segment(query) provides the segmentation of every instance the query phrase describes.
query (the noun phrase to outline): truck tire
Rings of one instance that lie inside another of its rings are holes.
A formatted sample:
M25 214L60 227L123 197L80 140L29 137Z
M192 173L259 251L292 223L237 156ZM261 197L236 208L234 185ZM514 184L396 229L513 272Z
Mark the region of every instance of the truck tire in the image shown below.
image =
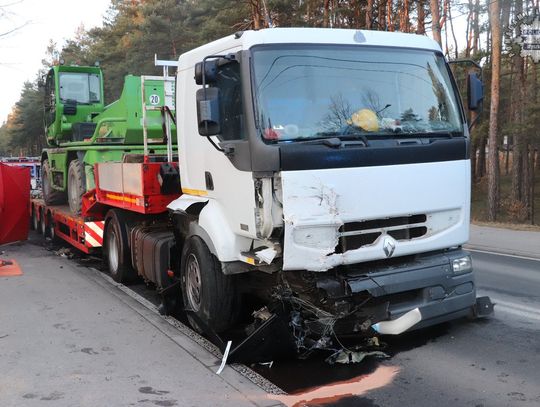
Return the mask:
M111 276L115 281L123 284L127 284L133 282L137 276L135 271L132 266L131 259L130 249L128 241L127 227L128 217L122 210L112 209L106 214L104 235L103 256L106 268L108 269Z
M209 329L218 334L232 327L238 318L240 305L236 284L236 276L229 276L222 273L221 264L217 258L211 253L205 243L198 237L191 237L184 244L181 260L181 280L182 296L188 319L193 328L200 333L204 333Z
M52 188L51 179L52 181L52 174L50 168L48 159L44 159L42 166L42 187L43 199L46 205L58 205L66 203L66 196L65 192L56 190Z
M80 215L82 207L82 197L86 191L86 180L85 176L84 163L76 159L70 162L68 170L68 175L67 190L68 200L71 211L74 215Z

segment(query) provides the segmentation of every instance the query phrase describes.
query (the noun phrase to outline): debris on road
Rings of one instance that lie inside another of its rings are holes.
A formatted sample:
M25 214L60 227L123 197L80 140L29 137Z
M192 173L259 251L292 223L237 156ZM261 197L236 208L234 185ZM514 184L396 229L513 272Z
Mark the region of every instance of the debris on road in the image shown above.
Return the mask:
M359 363L363 361L365 357L370 356L381 358L389 358L389 355L381 351L371 351L367 352L361 351L354 351L343 349L325 359L326 363L333 364L338 363L342 364Z

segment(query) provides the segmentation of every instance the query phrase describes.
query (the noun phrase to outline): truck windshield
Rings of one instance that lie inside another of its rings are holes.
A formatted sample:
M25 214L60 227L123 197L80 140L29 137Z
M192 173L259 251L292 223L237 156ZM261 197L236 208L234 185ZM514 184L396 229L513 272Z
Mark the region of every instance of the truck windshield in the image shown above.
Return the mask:
M403 136L441 134L462 134L463 126L458 103L443 56L434 52L423 50L358 46L318 46L258 47L253 50L254 83L258 126L264 138L269 141L300 140L358 135L367 136Z
M101 99L100 90L100 79L99 74L67 72L61 72L59 75L59 91L60 101L64 103L69 100L71 100L81 104L99 103Z

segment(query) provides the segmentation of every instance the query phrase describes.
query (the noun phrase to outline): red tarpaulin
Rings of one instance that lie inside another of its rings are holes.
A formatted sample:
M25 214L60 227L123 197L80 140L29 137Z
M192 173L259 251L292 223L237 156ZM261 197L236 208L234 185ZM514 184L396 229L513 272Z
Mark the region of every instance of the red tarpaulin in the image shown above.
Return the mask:
M0 244L3 244L15 241L26 240L28 236L29 214L30 186L30 168L11 166L0 163Z

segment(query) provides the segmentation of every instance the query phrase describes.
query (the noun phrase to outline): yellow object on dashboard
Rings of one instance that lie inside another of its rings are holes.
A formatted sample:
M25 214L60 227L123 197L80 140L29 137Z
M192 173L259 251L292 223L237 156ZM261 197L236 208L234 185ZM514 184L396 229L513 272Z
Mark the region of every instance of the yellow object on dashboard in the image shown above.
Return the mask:
M379 131L379 126L378 119L376 114L373 110L367 109L362 109L352 114L351 118L354 125L361 128L366 131Z

